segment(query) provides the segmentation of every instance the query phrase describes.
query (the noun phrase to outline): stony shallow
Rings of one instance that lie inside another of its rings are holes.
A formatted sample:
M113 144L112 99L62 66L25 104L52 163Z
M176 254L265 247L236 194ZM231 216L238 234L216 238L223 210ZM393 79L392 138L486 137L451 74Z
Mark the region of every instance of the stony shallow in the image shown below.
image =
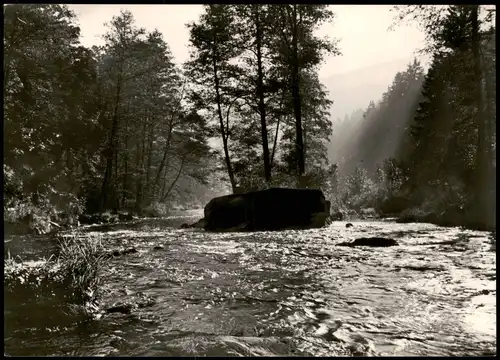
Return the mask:
M185 355L208 356L255 355L302 355L325 356L346 355L459 356L494 355L496 351L496 258L495 245L488 233L436 226L429 224L398 224L389 221L353 222L354 227L346 228L346 222L335 222L327 228L301 231L238 233L208 233L198 229L176 229L181 223L196 220L197 213L192 218L174 217L161 220L144 220L120 226L86 228L86 233L99 234L108 251L136 249L136 251L109 258L104 276L104 294L99 315L92 317L44 310L47 306L44 296L27 302L19 291L6 290L4 311L5 319L4 351L10 355L51 355L66 356L103 355L162 356ZM42 237L32 238L9 238L4 248L32 260L49 255L50 241ZM397 240L399 247L341 247L340 243L366 237L381 237Z

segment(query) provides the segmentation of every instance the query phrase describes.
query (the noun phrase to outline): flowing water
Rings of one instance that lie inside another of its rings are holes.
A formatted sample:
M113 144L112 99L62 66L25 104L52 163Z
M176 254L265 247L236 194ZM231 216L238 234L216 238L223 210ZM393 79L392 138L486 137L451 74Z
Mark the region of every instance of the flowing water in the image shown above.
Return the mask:
M177 229L181 223L197 220L193 217L137 221L131 224L106 228L88 227L86 232L100 234L109 250L134 248L139 251L111 259L105 267L103 308L121 304L135 304L129 313L108 313L92 318L71 316L63 312L48 311L43 296L28 302L19 291L5 291L4 351L9 355L110 356L232 356L302 355L323 356L348 355L455 356L496 355L496 257L495 246L488 233L423 224L398 224L388 221L353 222L354 227L346 228L343 221L322 229L295 231L242 233L208 233L198 229ZM25 259L36 260L50 241L43 237L8 238L6 246L12 255L21 253ZM383 248L357 247L340 247L335 244L362 237L382 236L396 239L401 246Z

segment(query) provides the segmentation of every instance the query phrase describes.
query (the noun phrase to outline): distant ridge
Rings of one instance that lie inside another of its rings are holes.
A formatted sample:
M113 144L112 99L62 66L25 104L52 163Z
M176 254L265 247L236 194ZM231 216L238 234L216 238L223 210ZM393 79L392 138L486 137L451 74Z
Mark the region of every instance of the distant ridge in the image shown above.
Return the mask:
M377 64L322 78L322 82L327 88L329 92L329 98L334 101L331 111L331 118L332 122L339 118L343 118L346 114L350 114L355 110L359 108L365 109L371 100L377 102L388 88L391 84L397 72L405 70L407 65L413 61L413 57L406 57L390 61Z

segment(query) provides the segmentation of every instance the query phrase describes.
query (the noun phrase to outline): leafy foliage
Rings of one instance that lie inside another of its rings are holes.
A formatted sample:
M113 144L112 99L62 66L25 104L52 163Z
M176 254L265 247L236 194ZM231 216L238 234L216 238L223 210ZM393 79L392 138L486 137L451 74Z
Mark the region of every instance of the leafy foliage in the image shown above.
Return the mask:
M325 143L329 138L331 130L327 114L332 103L317 76L317 68L325 52L337 53L336 42L314 36L314 29L323 23L333 19L333 14L324 6L240 5L205 5L205 11L197 22L190 25L191 60L185 66L193 85L192 94L200 108L205 110L211 119L212 135L218 134L222 141L222 157L233 191L257 189L275 185L295 186L298 175L305 175L302 179L313 177L317 180L304 186L317 186L323 176L317 176L312 173L324 173L328 166ZM308 166L298 172L299 163L305 159ZM287 24L284 28L277 24ZM296 22L290 27L290 21Z
M181 71L174 63L169 48L158 31L148 32L135 26L132 14L126 11L109 21L104 47L85 48L79 44L79 31L74 14L63 5L7 5L5 9L4 124L4 173L6 181L4 191L6 220L14 222L22 220L30 227L46 233L55 224L72 226L80 213L122 209L140 212L154 202L169 202L178 183L189 183L191 179L204 183L209 173L204 160L209 154L206 121L186 99L185 80Z

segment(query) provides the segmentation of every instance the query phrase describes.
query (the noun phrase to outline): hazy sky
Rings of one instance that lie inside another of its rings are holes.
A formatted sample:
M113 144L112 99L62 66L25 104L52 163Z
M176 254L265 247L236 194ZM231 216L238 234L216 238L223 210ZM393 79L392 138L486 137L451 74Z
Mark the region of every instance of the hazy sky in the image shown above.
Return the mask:
M386 29L391 25L393 14L388 10L393 6L387 5L331 5L332 9L336 15L335 23L326 25L318 32L322 35L327 35L340 39L339 45L342 55L326 59L319 73L322 78L332 74L342 73L365 67L398 59L412 57L415 50L423 45L424 36L415 26L401 26L391 33ZM68 5L77 15L81 26L82 43L87 46L102 44L101 36L106 30L104 23L120 13L120 9L129 9L134 16L137 25L146 28L149 32L156 28L163 33L164 38L169 45L177 63L182 63L188 59L188 43L189 35L185 24L197 20L202 10L202 5Z

